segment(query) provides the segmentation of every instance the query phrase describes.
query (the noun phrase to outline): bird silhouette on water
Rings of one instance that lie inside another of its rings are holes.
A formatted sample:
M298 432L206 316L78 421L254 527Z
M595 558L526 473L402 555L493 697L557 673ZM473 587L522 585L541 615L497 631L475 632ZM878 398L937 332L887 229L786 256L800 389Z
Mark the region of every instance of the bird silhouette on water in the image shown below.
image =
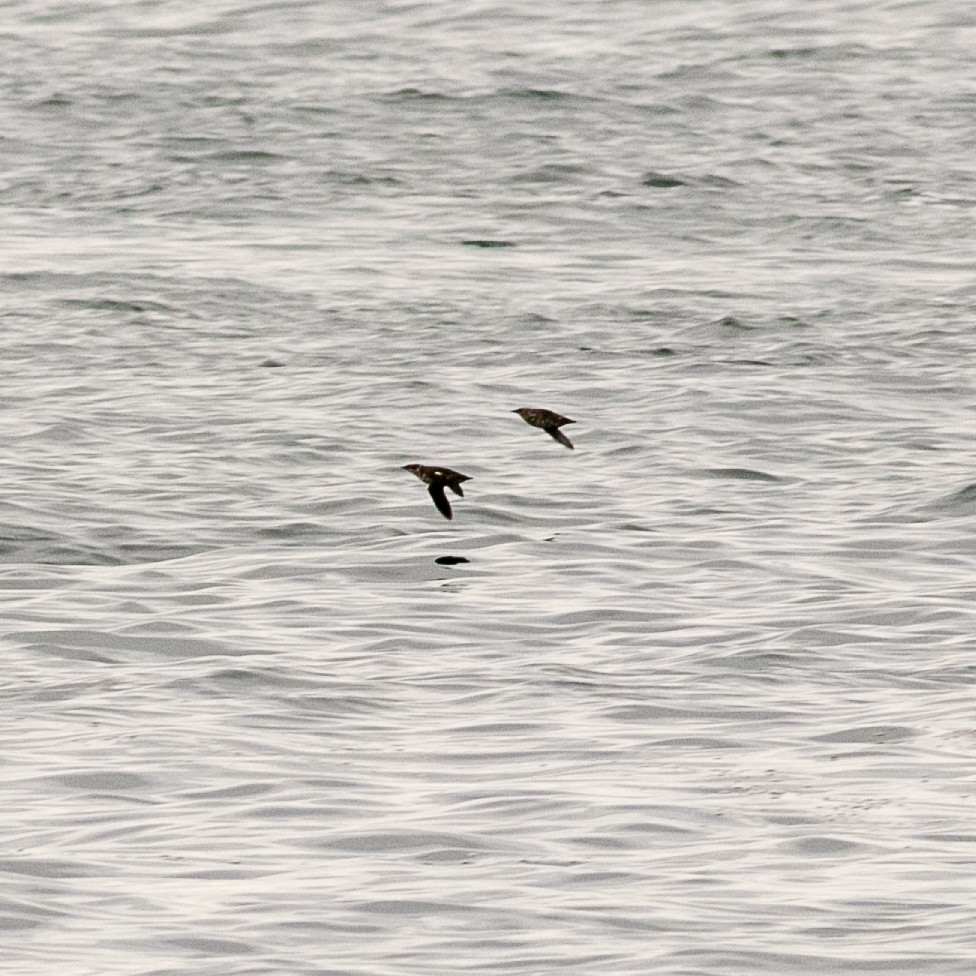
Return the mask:
M519 408L512 411L517 414L528 424L543 430L559 443L570 449L574 449L574 445L558 428L568 424L575 423L575 421L552 411L540 408Z
M404 470L410 471L423 482L428 485L428 491L438 510L448 521L453 518L452 508L445 494L444 487L448 487L457 495L463 497L461 482L472 480L472 478L451 469L437 466L429 466L413 463L402 466Z

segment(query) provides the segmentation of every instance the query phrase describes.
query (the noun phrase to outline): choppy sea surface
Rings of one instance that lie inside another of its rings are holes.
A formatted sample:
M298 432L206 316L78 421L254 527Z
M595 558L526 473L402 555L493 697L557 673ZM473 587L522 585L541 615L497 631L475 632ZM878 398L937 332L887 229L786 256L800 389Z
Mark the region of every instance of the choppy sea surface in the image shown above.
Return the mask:
M419 2L129 3L4 2L0 42L0 438L0 601L3 677L0 693L0 943L6 976L617 974L684 976L966 974L976 971L976 454L976 127L976 12L952 0L897 2ZM446 464L472 477L446 522L404 463ZM509 411L543 406L573 417L571 452Z

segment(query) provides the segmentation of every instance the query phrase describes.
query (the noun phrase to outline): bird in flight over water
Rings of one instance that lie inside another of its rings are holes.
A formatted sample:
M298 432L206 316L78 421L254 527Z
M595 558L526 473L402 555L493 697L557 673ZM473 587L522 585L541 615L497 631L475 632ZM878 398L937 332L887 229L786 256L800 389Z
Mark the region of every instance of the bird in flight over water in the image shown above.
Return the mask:
M558 428L568 424L575 423L575 421L552 411L540 408L519 408L511 412L517 413L527 424L543 430L559 443L570 449L574 448L573 444Z
M445 486L450 488L456 495L464 497L461 482L472 480L470 477L448 468L436 466L429 466L413 463L402 466L404 470L410 471L428 486L428 491L438 510L446 519L452 519L453 515L451 506L445 494Z

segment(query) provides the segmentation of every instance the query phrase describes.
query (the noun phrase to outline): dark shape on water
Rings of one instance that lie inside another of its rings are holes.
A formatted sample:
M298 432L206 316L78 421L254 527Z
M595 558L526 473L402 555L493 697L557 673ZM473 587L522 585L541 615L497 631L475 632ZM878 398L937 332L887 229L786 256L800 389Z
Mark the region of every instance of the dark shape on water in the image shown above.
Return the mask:
M509 248L517 246L514 242L504 240L488 239L468 239L460 242L464 246L469 246L483 248Z
M641 182L645 186L657 188L672 188L685 185L685 181L675 176L654 171L645 174Z
M470 562L470 560L462 556L456 556L446 555L435 558L434 562L441 565L456 565Z
M452 519L453 515L451 506L444 492L445 486L450 488L456 495L464 497L461 482L473 479L454 470L437 466L429 466L413 463L401 466L412 473L428 486L428 491L436 507L446 519Z
M569 440L559 429L559 427L576 422L575 421L552 411L540 408L519 408L511 412L517 413L528 424L543 430L559 443L570 449L575 448Z

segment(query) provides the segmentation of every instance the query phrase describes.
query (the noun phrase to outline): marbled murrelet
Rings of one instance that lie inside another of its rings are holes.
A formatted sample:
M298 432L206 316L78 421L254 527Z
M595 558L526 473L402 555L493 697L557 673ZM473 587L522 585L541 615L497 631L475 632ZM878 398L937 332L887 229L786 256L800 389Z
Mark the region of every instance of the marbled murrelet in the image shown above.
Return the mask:
M401 466L412 473L427 485L429 493L436 507L444 517L450 520L453 516L451 506L444 492L445 486L450 488L456 495L464 497L461 482L472 480L470 477L448 468L436 466L429 466L414 463Z
M558 428L564 425L574 423L575 421L552 411L540 408L519 408L511 412L517 413L528 424L543 430L559 443L570 449L574 447L570 441Z

